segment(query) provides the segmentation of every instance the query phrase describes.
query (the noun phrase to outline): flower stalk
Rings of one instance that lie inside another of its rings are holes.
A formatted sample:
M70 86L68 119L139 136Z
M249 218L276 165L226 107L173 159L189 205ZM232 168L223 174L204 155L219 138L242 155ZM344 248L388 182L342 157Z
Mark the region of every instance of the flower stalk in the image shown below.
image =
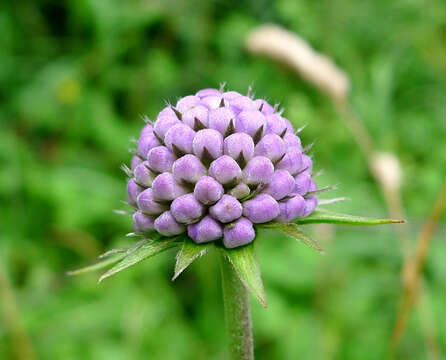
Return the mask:
M229 345L230 359L235 360L254 360L252 325L249 292L240 280L232 265L225 255L221 253L220 258L221 277L223 294L225 318Z

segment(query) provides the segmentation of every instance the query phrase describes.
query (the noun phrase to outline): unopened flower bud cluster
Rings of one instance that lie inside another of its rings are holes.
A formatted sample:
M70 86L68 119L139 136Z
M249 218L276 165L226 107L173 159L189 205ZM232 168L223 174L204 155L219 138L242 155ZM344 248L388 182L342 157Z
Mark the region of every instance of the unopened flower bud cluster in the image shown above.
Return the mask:
M254 225L271 221L290 222L297 218L308 216L317 207L316 184L312 178L312 159L303 151L300 139L289 122L269 104L260 98L256 100L233 91L222 92L216 89L203 89L192 95L180 99L175 106L168 106L159 113L154 123L147 123L141 132L137 151L132 160L130 178L127 187L129 204L135 209L133 217L135 231L143 233L155 230L166 237L186 233L194 242L201 243L222 239L225 247L232 248L251 243L255 237Z

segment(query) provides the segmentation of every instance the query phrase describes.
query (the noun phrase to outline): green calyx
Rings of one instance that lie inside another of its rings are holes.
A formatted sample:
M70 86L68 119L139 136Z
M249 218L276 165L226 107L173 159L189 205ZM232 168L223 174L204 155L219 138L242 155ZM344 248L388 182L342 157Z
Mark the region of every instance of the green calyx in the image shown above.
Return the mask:
M265 308L267 304L260 269L256 254L255 248L257 241L242 247L231 249L226 249L217 242L212 242L204 244L196 244L185 234L174 237L147 236L128 248L111 249L99 257L99 261L92 265L76 270L68 272L68 275L77 275L109 268L99 279L100 282L146 259L170 249L177 249L176 264L172 280L176 279L187 267L200 257L205 255L213 249L221 252L231 265L241 282ZM397 223L404 223L404 220L382 219L377 219L330 212L325 210L318 209L309 216L290 223L281 223L273 222L256 225L256 231L267 229L277 231L322 253L324 252L317 242L302 231L304 225L318 223L352 225L364 225L368 226Z

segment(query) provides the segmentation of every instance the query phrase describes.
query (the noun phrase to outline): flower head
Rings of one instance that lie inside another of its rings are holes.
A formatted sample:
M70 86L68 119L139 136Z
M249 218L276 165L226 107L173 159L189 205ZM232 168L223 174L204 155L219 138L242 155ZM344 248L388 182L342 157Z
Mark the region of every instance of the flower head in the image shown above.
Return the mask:
M174 236L185 232L196 244L222 239L225 247L232 248L248 244L256 238L254 225L269 222L288 222L308 216L317 207L316 184L312 178L312 159L304 153L299 136L295 134L290 122L264 99L253 99L233 91L224 92L216 89L203 89L192 95L181 98L175 106L169 105L160 112L153 124L146 124L141 132L131 169L126 168L131 177L127 186L129 203L135 210L133 218L135 232L140 233L154 230L164 236Z
M144 238L127 248L114 249L104 253L98 263L69 273L74 275L114 265L100 277L100 281L163 251L181 246L176 258L174 279L197 258L203 255L211 248L218 248L224 257L222 264L230 263L232 269L243 285L266 307L266 301L260 271L254 248L257 229L268 228L323 252L317 242L300 230L302 225L314 223L332 223L362 225L374 225L405 222L391 219L373 219L331 212L316 207L347 199L339 198L318 201L317 194L334 187L319 188L314 180L312 159L306 153L311 146L303 147L298 134L303 128L296 131L282 113L262 99L253 100L248 90L248 97L231 90L204 89L178 100L175 106L169 105L159 113L154 123L147 122L141 131L129 168L124 165L123 169L130 178L127 184L127 202L131 206L134 232ZM130 212L117 210L123 215Z

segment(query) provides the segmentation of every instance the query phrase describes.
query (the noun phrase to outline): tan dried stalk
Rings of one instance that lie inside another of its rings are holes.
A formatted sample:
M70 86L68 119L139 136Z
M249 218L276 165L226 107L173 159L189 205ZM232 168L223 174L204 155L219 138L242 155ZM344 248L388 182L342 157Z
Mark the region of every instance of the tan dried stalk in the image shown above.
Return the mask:
M249 51L256 54L266 55L278 61L286 63L294 69L305 79L333 97L340 98L345 98L349 88L349 82L347 76L339 69L334 64L329 58L314 51L305 40L290 32L278 26L272 25L265 25L257 28L249 34L246 40L246 46Z
M368 167L370 172L379 186L387 205L391 218L405 218L401 197L401 171L398 158L394 154L377 152L371 136L361 120L355 113L351 107L348 100L350 85L348 76L331 61L328 57L317 52L303 39L293 33L275 25L263 25L253 30L246 38L246 48L254 54L265 56L285 64L292 68L296 73L330 97L334 105L352 134L356 142L367 160ZM407 263L411 253L410 238L406 227L396 227L405 263L402 274L403 287L407 288L407 284L413 284L413 273L407 273L411 268ZM434 327L428 330L434 335L428 338L434 342L436 331ZM426 308L422 310L430 313L430 309ZM435 342L433 346L438 349L438 345ZM427 247L421 251L427 252ZM428 337L424 334L425 340Z
M35 360L36 356L34 350L23 325L23 324L17 304L15 296L9 281L0 265L0 305L2 305L3 322L11 336L13 355L16 359L25 360Z
M348 101L350 82L345 72L338 68L330 58L317 52L303 39L293 33L275 25L263 25L253 30L246 39L246 48L254 54L266 56L289 66L311 84L317 87L331 98L335 107L341 115L363 153L367 161L371 173L379 185L388 206L391 216L395 218L405 218L400 195L401 173L399 163L395 155L378 153L375 149L371 136L359 117L353 111ZM403 249L407 254L407 240L401 240ZM388 168L389 158L392 158L393 166ZM400 238L405 239L406 235Z
M399 344L404 331L406 327L407 319L410 310L413 305L416 298L420 291L419 287L419 283L421 276L421 272L425 263L431 238L446 205L446 179L445 181L433 209L429 217L418 238L417 245L417 249L413 257L406 261L404 265L405 282L401 301L392 337L392 341L391 348L392 352L397 348ZM435 348L439 348L437 344Z

